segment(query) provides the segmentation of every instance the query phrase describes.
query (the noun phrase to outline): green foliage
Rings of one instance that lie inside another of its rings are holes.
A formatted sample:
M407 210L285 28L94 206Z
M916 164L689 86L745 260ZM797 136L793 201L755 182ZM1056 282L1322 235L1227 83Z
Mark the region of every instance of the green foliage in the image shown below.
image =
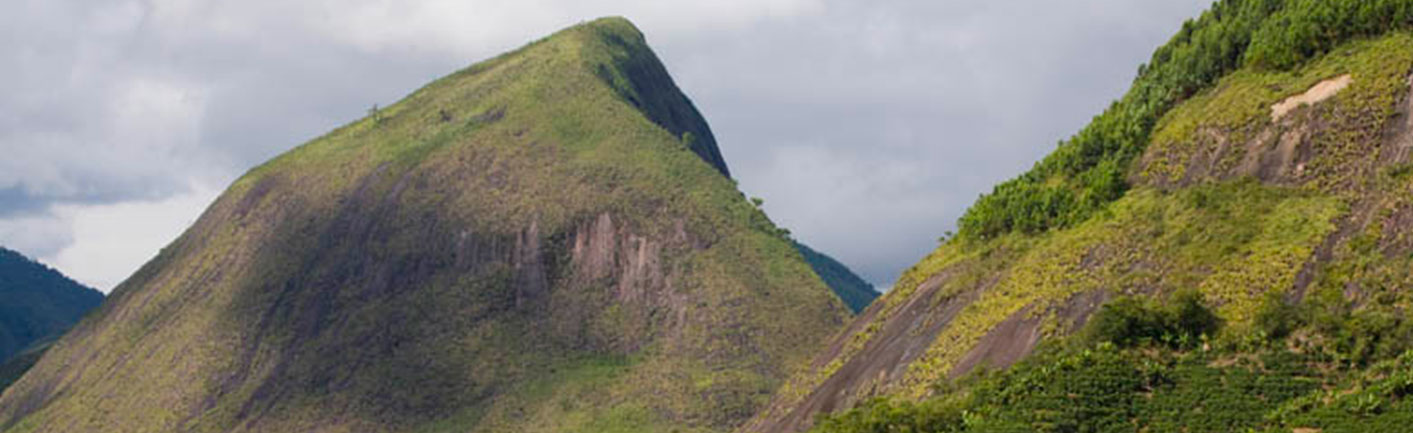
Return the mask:
M1188 290L1179 292L1166 302L1150 297L1127 296L1118 298L1106 304L1092 317L1089 325L1091 337L1097 341L1108 342L1121 347L1131 347L1144 344L1161 343L1177 347L1191 347L1206 337L1215 335L1221 320L1204 305L1200 292Z
M1197 186L1170 192L1146 188L1136 189L1106 208L1104 212L1075 227L1038 236L1011 235L982 245L945 245L918 266L953 263L949 285L959 292L980 281L995 281L946 325L923 357L908 368L919 385L946 377L954 366L989 330L1028 307L1032 316L1047 317L1056 333L1073 332L1045 313L1057 311L1076 295L1098 291L1117 293L1198 293L1233 332L1244 332L1266 293L1284 293L1293 285L1302 264L1334 228L1333 220L1343 212L1338 201L1320 194L1245 180ZM889 294L889 304L902 301ZM905 277L923 281L909 271ZM911 286L897 286L901 294Z
M1158 303L1154 300L1129 296L1119 298L1104 305L1092 320L1092 328L1095 339L1114 343L1124 347L1157 341L1168 341L1171 336L1170 331L1171 320L1161 309L1154 306Z
M1408 316L1406 311L1385 306L1369 306L1356 310L1343 306L1332 309L1323 308L1312 305L1301 320L1311 324L1313 334L1319 337L1321 343L1310 349L1322 354L1328 359L1348 368L1360 368L1395 357L1406 351L1413 350L1413 321Z
M1413 3L1403 0L1362 0L1356 1L1292 0L1262 24L1260 28L1252 37L1252 42L1244 56L1245 62L1260 67L1283 69L1291 68L1305 60L1330 51L1342 41L1359 37L1375 36L1396 28L1405 28L1413 24Z
M1413 352L1407 352L1396 359L1384 361L1355 376L1340 388L1322 392L1313 392L1303 397L1286 402L1267 416L1267 428L1261 431L1273 433L1289 431L1293 426L1333 433L1384 432L1406 431L1413 420Z
M1253 318L1253 325L1263 338L1281 339L1286 337L1304 322L1302 315L1297 307L1285 301L1283 295L1276 293L1269 293L1263 302Z
M1149 64L1142 66L1129 92L1025 174L998 185L991 193L982 196L959 220L959 237L970 239L991 239L1008 232L1037 233L1054 227L1069 227L1089 218L1094 212L1122 196L1129 186L1124 178L1135 159L1145 150L1157 121L1173 107L1245 64L1287 69L1354 37L1375 35L1412 25L1413 0L1334 1L1312 0L1219 0L1198 19L1185 22L1180 31L1165 45L1156 50Z
M1093 346L1067 347L1040 354L1006 371L977 375L963 382L955 392L915 403L878 399L821 420L815 431L823 433L960 432L1217 432L1240 431L1261 426L1268 409L1317 389L1317 382L1306 378L1305 359L1289 354L1272 353L1259 359L1226 359L1215 353L1174 351L1150 347L1122 350L1107 342Z
M1167 304L1125 297L1112 300L1091 319L1090 332L1043 346L1038 353L1007 370L976 373L955 383L938 385L943 392L920 401L873 399L855 408L822 418L814 431L827 433L956 432L1227 432L1234 431L1289 432L1293 428L1316 428L1328 432L1402 431L1413 418L1413 353L1408 326L1392 314L1375 310L1335 316L1319 326L1306 317L1317 308L1296 308L1272 297L1262 308L1258 328L1288 327L1283 338L1262 334L1265 345L1174 345L1172 335L1203 330L1210 333L1215 324L1197 296L1184 293Z
M877 398L860 404L857 409L846 411L831 417L822 417L813 431L819 433L949 433L966 431L967 414L958 403L958 399L933 399L918 403L906 401L897 401L884 398Z

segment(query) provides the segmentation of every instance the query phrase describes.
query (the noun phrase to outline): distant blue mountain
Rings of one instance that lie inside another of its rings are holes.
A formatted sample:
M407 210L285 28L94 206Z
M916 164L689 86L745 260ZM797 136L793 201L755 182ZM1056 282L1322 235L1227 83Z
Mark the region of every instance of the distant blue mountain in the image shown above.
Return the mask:
M856 314L860 312L880 295L872 285L855 274L846 266L829 256L796 241L794 245L813 269L841 300Z
M0 362L7 360L35 344L55 338L75 323L87 312L101 303L105 297L101 292L85 286L42 264L30 259L15 251L0 247Z

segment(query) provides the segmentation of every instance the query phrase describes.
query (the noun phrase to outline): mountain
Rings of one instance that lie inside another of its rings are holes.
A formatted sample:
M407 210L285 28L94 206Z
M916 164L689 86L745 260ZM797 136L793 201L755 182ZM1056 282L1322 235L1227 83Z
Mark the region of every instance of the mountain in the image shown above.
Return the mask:
M629 21L612 18L584 23L430 83L403 99L277 157L237 179L187 231L113 291L109 299L52 346L39 363L0 397L0 429L7 432L164 431L211 432L402 431L539 432L728 431L755 413L786 378L848 318L848 311L811 270L780 230L736 189L706 124Z
M101 303L104 298L101 292L82 285L66 277L57 271L30 259L15 251L0 247L0 362L7 360L40 341L62 333L81 318L87 312Z
M55 335L36 342L25 349L6 360L0 363L0 393L20 379L44 354L58 335Z
M958 233L905 273L891 290L822 349L740 432L794 432L814 427L821 432L943 431L1267 431L1271 432L1404 431L1413 419L1413 291L1413 121L1409 87L1413 87L1413 1L1223 0L1183 28L1140 69L1129 92L1033 168L979 199L960 220Z
M795 247L815 272L851 310L856 314L865 309L879 294L872 285L855 274L846 266L826 254L817 251L799 242L794 242Z

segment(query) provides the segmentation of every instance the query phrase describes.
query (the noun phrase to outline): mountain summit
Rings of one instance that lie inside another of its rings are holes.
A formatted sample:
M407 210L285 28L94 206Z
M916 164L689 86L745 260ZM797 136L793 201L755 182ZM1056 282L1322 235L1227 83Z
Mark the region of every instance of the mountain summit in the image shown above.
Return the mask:
M611 18L585 23L435 81L404 99L258 166L232 184L187 231L115 290L109 300L53 346L36 366L0 398L0 430L11 432L184 431L200 432L423 431L489 432L644 431L728 431L757 411L789 373L846 319L848 312L776 227L736 189L708 127L629 21Z

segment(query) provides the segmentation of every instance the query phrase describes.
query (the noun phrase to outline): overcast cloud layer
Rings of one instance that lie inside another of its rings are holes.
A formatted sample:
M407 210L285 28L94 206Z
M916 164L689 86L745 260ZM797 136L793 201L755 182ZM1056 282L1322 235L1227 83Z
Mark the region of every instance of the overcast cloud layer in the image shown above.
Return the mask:
M0 165L0 243L40 259L101 290L108 291L188 226L225 185L250 167L365 113L374 104L387 105L428 81L583 20L615 14L632 19L711 123L730 168L748 194L764 198L770 215L799 239L839 259L882 287L929 250L979 193L1027 168L1127 89L1137 66L1182 23L1209 5L1209 0L981 0L945 1L731 0L672 2L657 0L418 0L209 1L195 0L6 0L0 27Z

